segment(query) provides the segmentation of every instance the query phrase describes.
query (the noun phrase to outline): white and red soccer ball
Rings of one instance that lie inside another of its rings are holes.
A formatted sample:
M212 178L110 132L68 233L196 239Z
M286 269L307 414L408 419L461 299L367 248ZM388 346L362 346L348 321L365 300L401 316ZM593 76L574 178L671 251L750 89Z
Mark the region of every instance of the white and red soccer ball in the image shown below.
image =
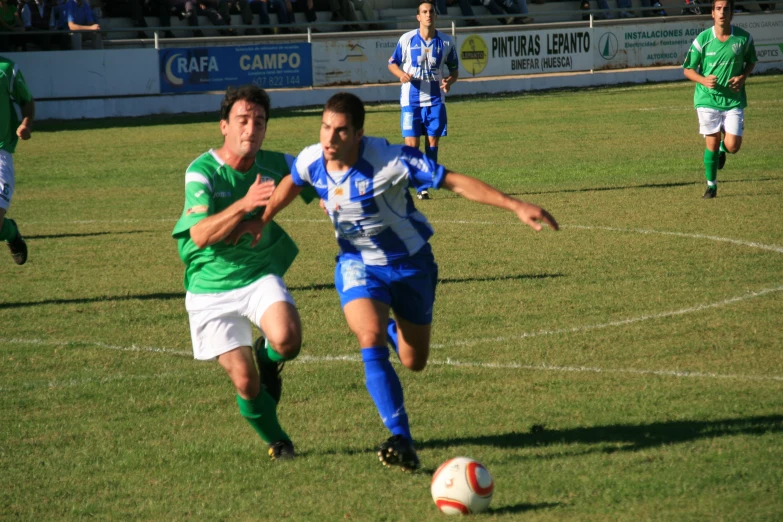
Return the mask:
M494 490L494 481L487 469L481 463L466 457L457 457L444 462L434 473L431 484L431 493L434 501L440 511L446 514L473 514L482 512L489 506Z

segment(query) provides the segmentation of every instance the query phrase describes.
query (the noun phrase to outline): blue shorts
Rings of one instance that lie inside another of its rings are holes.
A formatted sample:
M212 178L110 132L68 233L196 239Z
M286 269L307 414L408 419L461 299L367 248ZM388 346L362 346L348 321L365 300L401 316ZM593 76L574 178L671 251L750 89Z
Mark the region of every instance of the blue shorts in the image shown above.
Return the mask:
M354 299L367 298L382 302L390 306L395 315L415 324L424 325L431 324L438 276L438 268L434 260L430 246L427 245L414 255L403 260L385 266L365 265L359 258L339 258L335 271L335 284L343 307Z
M447 121L446 108L444 104L440 104L436 106L424 107L416 107L406 106L401 108L401 128L403 137L419 137L424 135L435 137L447 136Z

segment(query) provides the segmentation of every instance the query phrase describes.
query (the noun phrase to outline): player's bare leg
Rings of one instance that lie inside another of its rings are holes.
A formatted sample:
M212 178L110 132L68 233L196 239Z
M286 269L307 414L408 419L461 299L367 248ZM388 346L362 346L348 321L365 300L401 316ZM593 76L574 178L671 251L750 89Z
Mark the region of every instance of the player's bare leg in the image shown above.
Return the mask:
M431 325L421 325L412 323L398 316L394 316L397 326L397 342L398 354L401 362L404 366L413 371L422 371L426 366L430 349L431 329Z

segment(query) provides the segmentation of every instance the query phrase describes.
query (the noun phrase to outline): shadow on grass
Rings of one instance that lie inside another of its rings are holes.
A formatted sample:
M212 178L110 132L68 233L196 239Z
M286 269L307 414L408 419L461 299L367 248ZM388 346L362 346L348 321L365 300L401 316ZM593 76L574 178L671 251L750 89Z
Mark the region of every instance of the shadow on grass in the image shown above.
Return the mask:
M771 432L783 432L783 415L772 415L702 421L670 421L636 425L624 424L552 430L537 425L531 432L524 433L514 432L505 434L447 439L435 439L419 441L418 445L421 449L444 448L465 445L483 445L505 448L539 447L553 445L576 444L621 444L599 450L608 453L623 451L634 451L655 447L723 436L748 435L759 435Z
M83 304L107 302L117 302L137 300L145 301L154 300L161 300L184 299L184 292L172 292L170 293L134 294L118 296L107 296L83 298L61 299L52 299L30 302L0 303L0 309L7 309L31 307L42 305L52 305ZM563 277L563 274L555 273L553 274L524 274L508 276L497 276L481 278L465 278L445 279L439 280L440 284L462 283L469 282L481 282L507 280L521 280L554 278ZM336 287L332 283L297 286L289 286L289 291L316 291L331 290ZM88 235L99 235L105 233L97 233ZM41 238L46 236L37 236Z
M67 233L61 234L39 235L24 235L25 240L36 239L54 239L78 237L89 237L94 236L115 235L141 234L155 231L135 230L136 231L112 232L107 231L103 232L81 233Z
M558 502L552 503L548 503L531 504L525 503L495 508L490 507L484 512L488 515L497 515L521 513L542 509L554 508L563 506L563 504Z

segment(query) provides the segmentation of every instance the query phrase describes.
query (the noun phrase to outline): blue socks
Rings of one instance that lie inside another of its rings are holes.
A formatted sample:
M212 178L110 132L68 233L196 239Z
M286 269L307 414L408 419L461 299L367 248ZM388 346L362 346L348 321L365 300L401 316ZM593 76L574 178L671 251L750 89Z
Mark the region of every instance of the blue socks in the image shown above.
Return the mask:
M425 139L425 153L426 157L432 160L433 162L437 163L438 159L438 147L430 147L428 140Z
M388 347L369 347L362 349L362 359L365 367L366 387L375 404L384 424L393 435L401 435L412 441L408 418L404 405L404 400L402 387L398 377L389 359L390 353Z
M388 321L387 332L387 342L392 348L398 354L398 342L397 326L395 320L390 317Z

